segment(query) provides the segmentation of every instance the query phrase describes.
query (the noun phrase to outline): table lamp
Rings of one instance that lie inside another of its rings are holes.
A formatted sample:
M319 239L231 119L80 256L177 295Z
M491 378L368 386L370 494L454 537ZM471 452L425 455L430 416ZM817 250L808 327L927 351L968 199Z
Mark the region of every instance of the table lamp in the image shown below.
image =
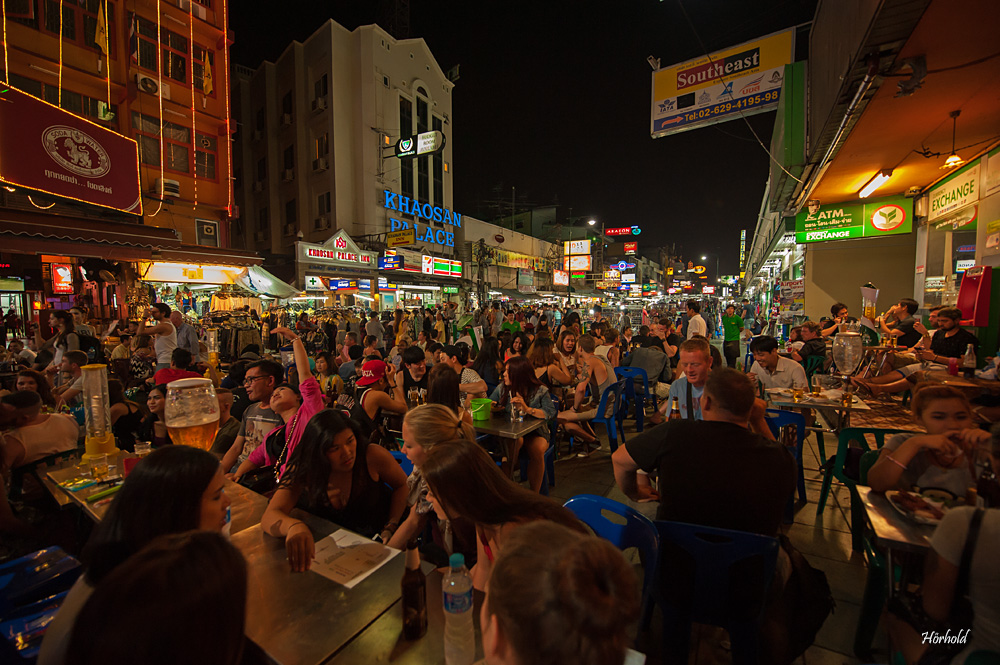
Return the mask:
M86 437L85 441L86 451L82 457L85 462L102 455L114 456L119 454L112 429L110 418L110 404L107 380L107 366L102 364L89 364L81 367L82 373Z

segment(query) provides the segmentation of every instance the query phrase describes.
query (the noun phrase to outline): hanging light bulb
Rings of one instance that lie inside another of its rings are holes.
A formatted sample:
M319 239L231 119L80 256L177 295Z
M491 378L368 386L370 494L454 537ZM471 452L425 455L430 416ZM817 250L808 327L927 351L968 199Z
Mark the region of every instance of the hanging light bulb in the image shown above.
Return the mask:
M951 154L947 157L945 162L940 168L943 170L953 168L963 164L966 162L957 153L955 148L956 140L956 135L957 119L962 111L956 110L950 113L950 116L953 120L953 137Z

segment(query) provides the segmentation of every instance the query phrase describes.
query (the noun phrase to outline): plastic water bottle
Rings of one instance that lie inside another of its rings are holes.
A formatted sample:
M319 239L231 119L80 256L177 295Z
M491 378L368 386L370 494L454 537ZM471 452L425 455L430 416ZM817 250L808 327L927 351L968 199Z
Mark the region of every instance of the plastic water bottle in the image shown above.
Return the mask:
M475 640L473 622L473 584L465 564L464 555L457 553L451 555L449 560L450 568L443 581L443 604L445 612L444 651L446 665L472 665L475 654Z

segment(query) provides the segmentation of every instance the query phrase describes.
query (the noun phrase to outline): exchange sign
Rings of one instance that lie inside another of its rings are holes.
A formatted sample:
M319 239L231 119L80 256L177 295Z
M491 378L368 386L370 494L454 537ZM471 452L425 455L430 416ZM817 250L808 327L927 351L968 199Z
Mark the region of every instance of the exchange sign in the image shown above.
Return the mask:
M804 243L909 233L912 229L913 204L912 199L901 197L890 197L875 201L840 204L822 205L815 213L801 212L796 216L796 243Z
M652 75L652 100L651 133L654 138L769 110L777 106L784 74L784 66L793 62L794 46L794 29L776 33L692 60L655 71Z

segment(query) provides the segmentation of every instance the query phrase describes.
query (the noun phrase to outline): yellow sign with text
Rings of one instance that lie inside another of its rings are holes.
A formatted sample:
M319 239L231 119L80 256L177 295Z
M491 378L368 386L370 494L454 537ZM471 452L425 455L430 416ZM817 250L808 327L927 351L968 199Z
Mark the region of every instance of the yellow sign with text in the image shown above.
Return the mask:
M415 243L415 229L412 228L395 231L387 232L387 247L391 248L413 244Z

